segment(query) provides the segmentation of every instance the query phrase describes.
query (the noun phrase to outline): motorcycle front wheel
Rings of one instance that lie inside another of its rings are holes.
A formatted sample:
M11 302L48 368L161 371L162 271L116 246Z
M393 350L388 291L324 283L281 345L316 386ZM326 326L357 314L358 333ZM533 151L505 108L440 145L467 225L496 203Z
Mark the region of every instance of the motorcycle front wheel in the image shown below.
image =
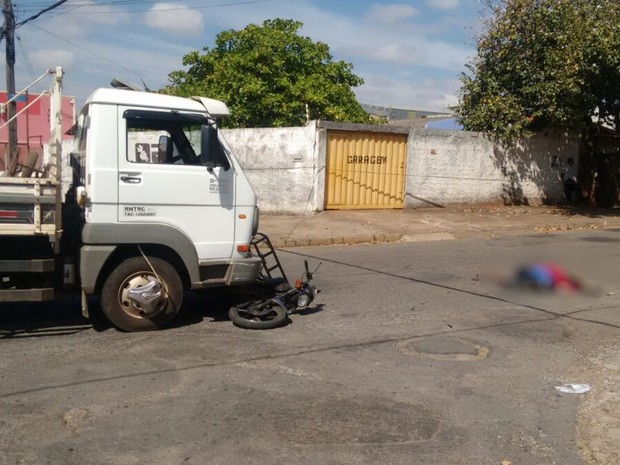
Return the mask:
M250 302L229 308L229 317L234 325L246 329L272 329L284 325L288 320L288 314L286 310L275 302L269 300L265 302Z

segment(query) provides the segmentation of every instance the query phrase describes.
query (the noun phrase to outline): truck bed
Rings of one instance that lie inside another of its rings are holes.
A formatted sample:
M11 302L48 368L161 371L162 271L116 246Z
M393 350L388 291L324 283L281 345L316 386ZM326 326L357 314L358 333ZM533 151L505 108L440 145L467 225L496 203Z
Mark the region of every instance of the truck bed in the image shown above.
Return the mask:
M47 178L0 177L0 237L4 235L48 235L53 242L59 237L60 229L60 216L61 200L59 186Z
M51 284L54 270L54 260L51 250L58 246L61 232L61 204L60 189L52 180L45 178L0 177L0 301L36 301L49 300L54 297L54 290Z

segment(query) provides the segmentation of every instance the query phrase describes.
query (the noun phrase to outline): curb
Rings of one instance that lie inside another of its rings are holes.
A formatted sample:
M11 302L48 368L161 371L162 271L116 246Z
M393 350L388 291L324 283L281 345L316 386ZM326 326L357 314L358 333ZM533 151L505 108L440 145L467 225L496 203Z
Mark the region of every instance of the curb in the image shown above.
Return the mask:
M365 234L328 237L303 237L291 239L281 238L271 239L273 246L279 248L339 245L364 244L391 243L401 242L405 243L447 241L466 238L487 236L494 237L503 236L526 232L541 235L583 230L598 230L611 229L606 225L587 224L589 225L553 226L530 226L523 228L503 229L484 229L473 231L468 234L455 234L444 232L396 233Z
M368 234L362 235L351 235L330 237L320 238L314 237L290 239L279 238L270 240L274 247L300 247L315 246L340 245L370 243L375 243L398 242L402 241L403 234L397 233L385 233L372 235Z
M456 238L454 235L446 232L437 232L435 233L418 233L404 234L401 238L401 242L427 242L434 241L455 240Z
M567 217L560 221L533 221L529 223L506 225L495 225L487 224L483 221L478 224L457 225L453 227L444 227L442 231L426 231L422 230L408 232L404 230L398 233L374 233L346 234L346 227L339 233L335 230L333 236L321 234L298 237L294 234L289 234L285 237L277 237L278 233L282 234L282 230L274 222L272 236L268 234L275 248L362 244L391 243L407 243L441 241L474 238L491 238L524 233L538 235L561 233L571 231L597 230L614 229L620 231L620 216L612 216L610 217L581 217L573 218ZM269 227L264 231L269 233Z

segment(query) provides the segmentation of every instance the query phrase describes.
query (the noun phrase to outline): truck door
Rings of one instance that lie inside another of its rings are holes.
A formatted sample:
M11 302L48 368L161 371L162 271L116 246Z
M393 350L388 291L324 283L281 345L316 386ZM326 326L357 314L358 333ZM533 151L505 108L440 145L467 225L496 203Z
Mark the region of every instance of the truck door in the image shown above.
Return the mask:
M118 190L119 194L118 221L122 223L156 223L170 225L189 237L195 245L199 260L229 259L233 253L235 218L235 171L227 161L208 170L200 153L201 126L208 123L203 114L131 109L120 107L119 112L119 140L119 151Z

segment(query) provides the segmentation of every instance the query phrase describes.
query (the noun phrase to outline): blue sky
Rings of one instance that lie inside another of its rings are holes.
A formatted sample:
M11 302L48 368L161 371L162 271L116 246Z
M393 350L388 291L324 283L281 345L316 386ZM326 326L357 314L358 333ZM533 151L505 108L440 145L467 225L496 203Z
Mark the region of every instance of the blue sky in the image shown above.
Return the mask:
M422 110L443 111L456 102L456 92L459 87L458 75L475 52L472 37L479 25L479 0L419 0L415 1L355 0L184 0L180 1L132 0L70 0L60 7L17 29L16 63L16 86L19 90L50 67L63 66L65 70L64 94L75 96L79 107L95 87L108 86L113 76L138 85L144 81L149 88L158 89L167 84L167 74L182 67L182 57L190 51L212 46L217 33L229 29L241 29L250 23L259 24L266 19L277 18L293 19L303 22L302 34L328 44L335 59L352 63L356 74L364 78L364 85L355 89L359 101L364 103ZM51 4L54 0L13 0L18 23ZM2 77L6 73L2 59Z

